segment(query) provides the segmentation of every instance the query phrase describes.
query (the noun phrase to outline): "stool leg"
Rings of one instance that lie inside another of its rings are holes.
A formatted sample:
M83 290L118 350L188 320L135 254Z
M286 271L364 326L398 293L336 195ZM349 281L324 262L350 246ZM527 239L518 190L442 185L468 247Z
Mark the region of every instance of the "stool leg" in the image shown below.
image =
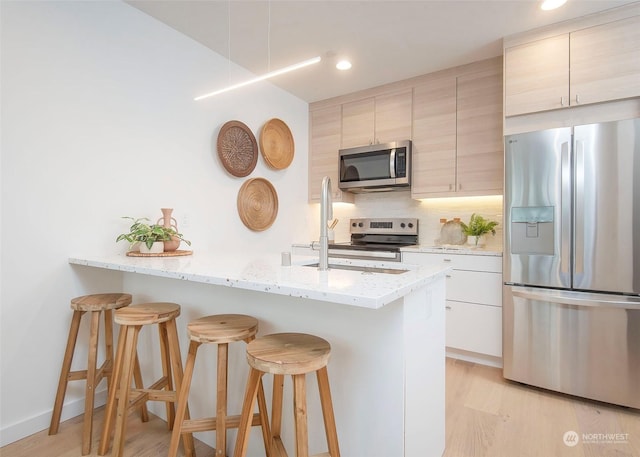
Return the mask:
M304 374L293 375L294 403L295 429L296 443L296 457L308 457L308 435L307 416L306 393L306 375Z
M197 350L201 343L195 341L191 341L190 344L181 387L177 403L175 420L169 449L168 453L168 457L176 457L180 441L182 428L187 405L192 378L194 369Z
M58 431L64 398L65 397L69 374L74 352L81 318L83 311L76 311L74 310L69 332L66 348L60 375L49 431L49 435L55 435Z
M221 457L225 457L226 453L226 430L227 408L227 386L228 378L227 374L228 352L228 343L221 343L217 345L217 384L216 407L216 456Z
M136 351L134 370L133 374L134 378L134 382L137 389L144 389L143 378L142 379L141 369L139 363L139 359ZM148 422L149 420L148 411L146 401L143 401L140 407L140 411L141 417L142 422Z
M108 393L111 388L112 378L111 374L113 370L113 320L112 316L113 314L112 310L108 309L104 311L105 341L105 358L104 367L105 365L104 376L107 380Z
M125 327L121 326L119 331L118 344L116 352L115 361L111 375L112 379L107 404L105 410L101 440L98 451L98 455L105 455L109 447L110 442L116 403L116 393L119 389L126 338L127 333Z
M262 432L265 450L266 457L271 457L272 455L271 449L272 443L271 445L272 438L267 411L268 411L263 387L262 378L260 378L259 383L257 396L258 402L258 406L260 421Z
M273 375L272 413L271 425L272 445L275 449L274 452L286 455L281 439L282 407L283 401L284 379L284 375Z
M169 349L171 352L171 359L173 375L175 376L176 394L176 401L177 399L177 392L179 392L181 388L183 377L182 362L181 357L176 322L174 318L166 323L166 332L168 337ZM185 433L183 436L183 443L186 457L195 456L195 446L192 433ZM190 418L188 406L188 402L185 402L185 411L184 416L186 420Z
M331 457L340 457L336 427L329 382L327 368L326 366L316 371L324 422L325 430L329 452Z
M258 391L257 395L259 415L265 450L266 457L272 457L272 437L267 410L268 410L265 397L262 376L259 381ZM250 336L243 341L248 344L255 339L255 336Z
M91 449L93 418L93 413L95 396L97 355L98 348L100 311L91 311L90 337L88 353L87 374L85 392L85 406L83 426L82 447L82 455L88 455Z
M259 371L251 367L250 370L244 397L240 420L234 453L234 457L245 457L248 443L250 430L253 416L253 409L262 373Z
M141 326L127 326L126 342L122 364L122 369L119 390L118 407L117 405L115 430L112 453L112 457L120 457L123 453L125 439L126 421L128 415L131 386L136 356L137 341Z
M174 387L171 369L171 362L169 348L169 341L167 331L167 323L166 322L158 324L160 342L162 369L163 376L167 379L166 391L173 391ZM167 421L167 426L169 430L173 429L175 414L174 402L165 402L166 409Z

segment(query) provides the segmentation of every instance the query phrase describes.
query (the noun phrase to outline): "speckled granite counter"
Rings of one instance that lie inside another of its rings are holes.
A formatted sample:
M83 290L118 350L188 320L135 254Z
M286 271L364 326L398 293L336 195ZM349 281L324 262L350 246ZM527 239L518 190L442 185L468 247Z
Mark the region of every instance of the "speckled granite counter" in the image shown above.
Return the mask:
M183 280L325 301L369 308L379 308L429 283L435 276L444 274L447 268L407 266L396 263L367 262L332 258L330 262L355 265L364 265L394 269L409 268L404 274L384 274L332 269L323 273L313 267L301 266L314 261L312 257L294 256L292 266L283 267L279 256L255 259L221 258L196 252L190 256L166 257L128 257L123 254L79 256L69 257L69 263Z

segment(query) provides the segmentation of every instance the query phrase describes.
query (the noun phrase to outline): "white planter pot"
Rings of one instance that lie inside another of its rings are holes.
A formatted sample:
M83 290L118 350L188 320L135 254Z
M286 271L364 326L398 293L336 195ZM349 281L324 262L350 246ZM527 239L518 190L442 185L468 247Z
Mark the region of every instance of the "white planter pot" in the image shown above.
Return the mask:
M476 247L482 247L486 245L486 238L485 234L480 236L468 236L467 243L469 245Z
M139 245L140 253L154 254L163 253L164 251L164 242L162 241L157 241L159 242L154 242L151 248L148 248L146 244L142 242Z

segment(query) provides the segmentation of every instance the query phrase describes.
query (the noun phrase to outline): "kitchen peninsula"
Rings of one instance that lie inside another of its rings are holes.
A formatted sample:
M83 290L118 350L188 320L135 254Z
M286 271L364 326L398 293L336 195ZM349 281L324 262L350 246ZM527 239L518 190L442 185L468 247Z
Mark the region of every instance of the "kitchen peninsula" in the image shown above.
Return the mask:
M446 267L367 263L367 266L407 269L403 274L375 273L334 268L324 272L302 264L313 261L311 257L294 257L292 266L280 266L280 255L256 259L218 258L197 252L193 256L175 257L128 257L123 254L103 256L76 256L68 259L81 281L83 275L95 275L95 268L105 269L103 274L121 275L123 289L134 295L134 301L172 301L183 305L178 327L184 329L189 321L207 314L242 313L253 315L260 320L260 334L288 331L312 333L328 340L332 346L329 372L342 457L404 456L409 457L441 456L444 450L444 311ZM233 368L230 381L229 411L239 411L247 370L242 347L230 355ZM310 450L312 454L326 450L318 398L309 395ZM193 417L202 417L215 410L212 388L205 384L193 393L190 406ZM256 436L251 439L250 455L262 455L261 440ZM283 439L292 443L293 426L291 421L284 424ZM188 347L184 330L180 335L183 352ZM146 353L143 346L141 359L156 357ZM206 370L213 370L214 363L205 362ZM265 388L270 389L270 379L265 378ZM285 412L285 421L293 416ZM162 416L162 409L153 411Z

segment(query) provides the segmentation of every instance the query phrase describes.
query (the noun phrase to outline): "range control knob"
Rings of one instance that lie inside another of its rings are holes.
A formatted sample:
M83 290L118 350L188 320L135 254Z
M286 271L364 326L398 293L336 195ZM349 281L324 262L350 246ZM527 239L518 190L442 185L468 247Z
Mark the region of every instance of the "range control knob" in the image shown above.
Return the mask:
M404 222L400 224L401 228L405 228L405 223Z
M355 223L354 221L351 225L353 226L351 227L356 227L357 225L356 221Z
M361 222L359 222L358 225L358 227L362 227L361 228L365 225Z
M413 223L408 223L408 227L411 228L413 228L414 224L413 226Z

